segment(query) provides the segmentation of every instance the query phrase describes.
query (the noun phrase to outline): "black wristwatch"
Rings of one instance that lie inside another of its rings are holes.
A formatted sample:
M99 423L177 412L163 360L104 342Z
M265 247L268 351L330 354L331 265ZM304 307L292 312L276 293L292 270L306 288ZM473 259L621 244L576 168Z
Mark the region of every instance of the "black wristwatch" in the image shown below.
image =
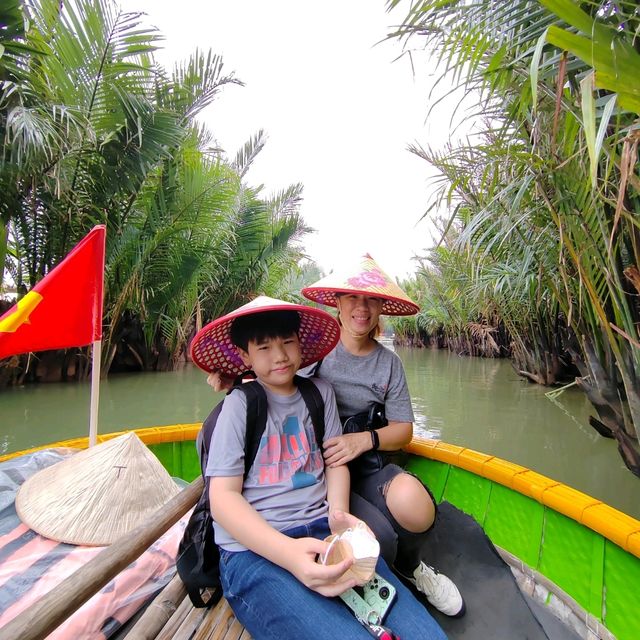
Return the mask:
M370 433L371 433L372 445L372 450L378 450L379 446L379 437L376 430L371 430Z

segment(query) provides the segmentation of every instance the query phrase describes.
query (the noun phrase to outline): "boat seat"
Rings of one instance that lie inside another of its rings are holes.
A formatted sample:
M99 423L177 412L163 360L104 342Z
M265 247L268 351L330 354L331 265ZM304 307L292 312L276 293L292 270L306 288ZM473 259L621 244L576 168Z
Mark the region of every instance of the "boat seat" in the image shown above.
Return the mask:
M198 609L193 607L187 596L175 613L158 635L157 640L241 640L252 640L250 635L236 618L226 599L222 598L212 609ZM173 618L180 613L179 620Z
M222 598L211 608L194 608L186 592L186 589L176 574L172 579L138 618L116 635L117 639L137 640L251 640L251 636L236 618L226 599Z

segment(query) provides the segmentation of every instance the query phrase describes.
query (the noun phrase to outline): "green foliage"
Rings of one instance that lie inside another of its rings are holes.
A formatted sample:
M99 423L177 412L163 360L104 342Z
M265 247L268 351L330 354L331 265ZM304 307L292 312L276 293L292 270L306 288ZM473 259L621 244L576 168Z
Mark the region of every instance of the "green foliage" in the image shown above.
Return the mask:
M569 51L595 70L596 86L616 93L621 106L636 114L640 112L640 88L637 81L638 68L640 68L640 54L634 49L634 40L637 36L639 18L635 10L621 2L619 8L613 3L603 3L599 6L594 3L595 15L590 15L581 9L579 5L569 0L540 0L541 4L566 23L570 28L554 25L550 26L547 35L548 41L561 49ZM577 30L583 34L575 33L573 29Z
M444 74L454 79L485 113L485 128L474 140L439 151L414 145L413 151L439 170L436 194L429 208L449 207L452 216L443 225L443 246L428 256L432 267L420 276L426 281L428 308L421 313L440 320L445 330L460 332L472 313L488 322L503 321L512 338L512 351L524 376L548 384L556 381L561 359L570 353L581 374L578 384L586 391L599 416L591 421L605 425L615 437L626 464L640 474L640 454L633 441L640 436L639 355L638 211L640 207L637 153L640 138L637 72L640 63L636 40L640 21L635 3L586 2L579 5L571 0L520 0L516 2L424 0L413 4L395 35L409 44L419 39L432 47Z
M248 169L266 141L262 132L251 138L232 164L211 142L214 136L194 119L227 85L242 83L224 69L223 60L212 52L197 51L169 73L154 62L154 54L162 38L157 31L144 25L140 14L123 12L113 0L84 0L61 4L56 0L38 0L21 6L11 2L0 16L10 26L2 32L0 67L0 219L0 264L6 269L7 280L21 291L31 287L63 258L94 224L107 224L103 368L132 366L144 369L170 367L184 356L189 341L198 326L258 293L273 293L296 267L301 254L297 243L307 229L299 215L302 186L295 185L268 199L244 182Z

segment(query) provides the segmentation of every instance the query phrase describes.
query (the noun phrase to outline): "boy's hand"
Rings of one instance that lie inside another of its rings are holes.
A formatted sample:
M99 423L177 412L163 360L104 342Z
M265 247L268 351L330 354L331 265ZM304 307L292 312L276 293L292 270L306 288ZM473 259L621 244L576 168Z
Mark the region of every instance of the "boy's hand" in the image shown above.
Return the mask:
M207 375L207 382L216 392L225 391L231 389L233 385L234 379L224 374L219 370L215 370Z
M316 557L326 551L329 543L313 538L301 538L299 539L291 539L291 554L286 567L300 582L310 589L326 597L338 596L356 585L356 580L352 578L341 578L353 563L353 559L346 559L336 564L330 565L323 565L316 562Z
M348 528L355 528L358 524L362 523L371 535L375 537L373 533L366 523L353 515L347 512L336 509L337 510L330 511L329 516L329 525L333 534L340 534Z
M345 434L328 439L324 444L324 454L325 464L332 467L345 464L358 457L363 453L372 449L372 443L370 431Z

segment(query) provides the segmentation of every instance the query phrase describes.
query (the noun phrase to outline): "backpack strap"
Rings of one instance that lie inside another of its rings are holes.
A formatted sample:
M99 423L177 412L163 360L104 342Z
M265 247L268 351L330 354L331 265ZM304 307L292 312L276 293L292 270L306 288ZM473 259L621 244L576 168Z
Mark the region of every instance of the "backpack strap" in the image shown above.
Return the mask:
M201 468L201 472L206 481L205 471L209 454L209 450L213 432L222 409L223 402L222 401L217 404L204 421L196 439L196 445L199 456Z
M318 377L318 374L323 361L323 359L320 359L313 365L309 368L306 374L306 377L311 377L313 376Z
M219 549L215 542L212 517L209 502L209 494L210 478L204 476L209 452L211 438L224 402L219 402L204 422L197 439L197 447L205 483L203 491L191 515L180 542L176 562L177 571L185 586L192 604L196 607L211 607L222 597L219 570ZM249 382L236 386L245 394L247 406L245 452L245 479L256 456L261 438L266 428L267 412L267 404L266 393L258 382ZM210 598L203 598L203 594L208 594Z
M321 448L324 439L325 429L324 411L325 407L324 401L320 392L314 382L308 378L296 375L294 378L294 382L298 388L308 409L314 428L317 446Z
M246 433L244 457L244 479L246 479L257 454L262 436L265 432L267 419L267 397L263 387L256 381L239 384L236 388L240 390L245 394L247 410L246 423Z

